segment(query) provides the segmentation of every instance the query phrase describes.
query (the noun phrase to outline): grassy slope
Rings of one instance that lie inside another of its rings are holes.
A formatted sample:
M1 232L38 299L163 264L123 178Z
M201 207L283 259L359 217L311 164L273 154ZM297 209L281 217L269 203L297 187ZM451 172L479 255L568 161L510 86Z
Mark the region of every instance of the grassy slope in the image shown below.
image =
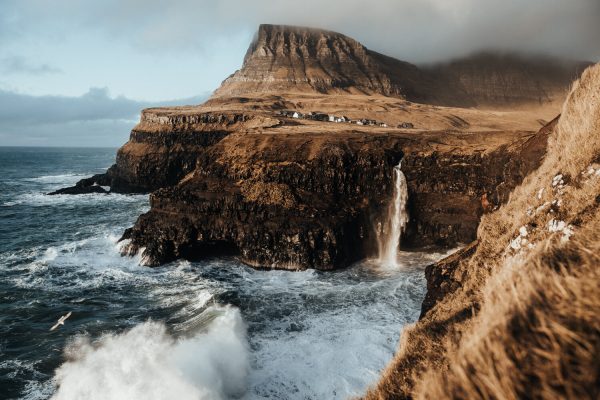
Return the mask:
M548 153L542 165L514 191L508 203L495 212L484 216L479 229L477 249L473 255L464 258L453 272L452 278L460 283L458 289L444 298L418 322L403 333L398 353L383 375L379 384L367 393L366 399L408 398L490 398L507 399L529 397L550 399L561 398L599 398L600 389L600 208L600 64L586 70L569 95L554 133L550 137Z

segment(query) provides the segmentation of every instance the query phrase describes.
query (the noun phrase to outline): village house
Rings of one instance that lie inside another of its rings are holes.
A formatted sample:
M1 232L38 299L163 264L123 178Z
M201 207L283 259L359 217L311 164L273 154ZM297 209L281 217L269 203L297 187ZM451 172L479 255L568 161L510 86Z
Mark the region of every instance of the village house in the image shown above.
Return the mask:
M400 124L399 123L398 128L409 129L413 129L415 125L409 122L404 122Z
M305 114L296 111L284 110L279 111L275 114L277 115L290 118L301 119L306 119L324 122L344 123L348 123L360 125L372 126L389 127L386 123L370 119L353 120L346 116L337 116L335 115L312 111Z
M326 122L330 120L330 116L328 114L322 113L314 113L314 116L313 114L312 119L319 121Z

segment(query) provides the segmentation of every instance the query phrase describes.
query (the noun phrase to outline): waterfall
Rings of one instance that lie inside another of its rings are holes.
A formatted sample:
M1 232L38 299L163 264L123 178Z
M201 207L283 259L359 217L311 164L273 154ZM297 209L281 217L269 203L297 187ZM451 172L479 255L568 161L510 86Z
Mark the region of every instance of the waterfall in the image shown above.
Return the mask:
M392 266L396 266L401 235L405 229L409 219L406 207L408 199L408 189L405 175L401 169L401 160L398 165L394 167L394 191L393 198L388 207L387 221L384 223L383 228L380 224L378 231L379 257L379 262L384 265Z

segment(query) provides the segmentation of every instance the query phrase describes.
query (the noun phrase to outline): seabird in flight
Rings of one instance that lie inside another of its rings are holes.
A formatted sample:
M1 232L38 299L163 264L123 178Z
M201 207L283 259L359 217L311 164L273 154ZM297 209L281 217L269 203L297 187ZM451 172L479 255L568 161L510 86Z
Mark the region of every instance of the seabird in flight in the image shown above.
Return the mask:
M55 325L50 328L50 331L52 331L59 327L60 325L64 325L65 320L71 316L72 312L69 312L69 313L61 317L60 318Z

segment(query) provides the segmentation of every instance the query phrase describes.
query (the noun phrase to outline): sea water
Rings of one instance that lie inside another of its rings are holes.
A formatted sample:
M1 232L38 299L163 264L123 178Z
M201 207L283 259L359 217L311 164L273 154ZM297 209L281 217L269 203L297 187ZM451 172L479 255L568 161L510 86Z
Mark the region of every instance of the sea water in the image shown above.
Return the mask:
M120 257L118 240L123 231L148 209L148 195L93 194L48 196L44 193L74 184L78 179L102 172L114 161L115 149L0 148L0 398L45 399L258 399L341 399L360 394L377 380L380 373L393 356L403 327L417 319L425 291L424 266L443 256L439 251L400 252L398 268L381 268L377 262L367 260L336 272L301 271L257 271L231 258L210 259L199 262L177 261L155 269L139 266L138 258ZM73 312L64 325L53 331L48 331L60 316Z

